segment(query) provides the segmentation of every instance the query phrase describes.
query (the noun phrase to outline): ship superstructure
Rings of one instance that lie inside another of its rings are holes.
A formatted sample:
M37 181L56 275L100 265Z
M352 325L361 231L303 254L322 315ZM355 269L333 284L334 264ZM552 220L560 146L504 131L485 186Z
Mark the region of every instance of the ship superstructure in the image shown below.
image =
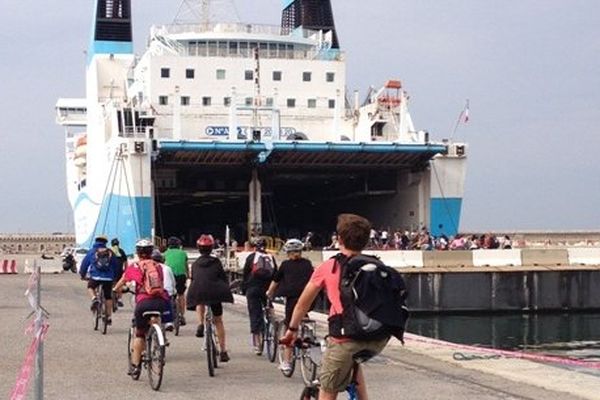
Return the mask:
M75 215L76 241L84 248L99 232L120 238L125 250L132 251L136 237L177 235L189 241L199 233L209 231L219 234L228 224L239 241L255 234L283 237L298 236L310 231L328 235L338 212L360 212L385 229L429 227L433 233L451 235L458 230L466 162L465 145L446 142L432 143L427 132L415 130L408 108L408 97L399 79L388 80L361 99L357 92L347 93L345 54L340 48L329 1L307 0L283 1L282 26L255 25L236 22L214 22L204 18L195 23L153 26L145 53L138 57L134 56L131 29L131 5L129 0L96 0L93 34L88 54L86 99L62 99L57 103L58 121L67 128L67 181Z

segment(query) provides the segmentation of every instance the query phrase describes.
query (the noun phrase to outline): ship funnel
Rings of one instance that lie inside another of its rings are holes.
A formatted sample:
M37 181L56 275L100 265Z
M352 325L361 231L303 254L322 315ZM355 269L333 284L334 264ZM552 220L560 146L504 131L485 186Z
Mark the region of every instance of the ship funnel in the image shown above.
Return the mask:
M131 8L131 0L96 0L93 28L90 46L88 53L88 62L92 59L95 54L133 54L132 31Z
M330 0L283 0L282 24L281 24L283 32L287 34L298 28L323 31L325 33L331 33L331 48L336 49L340 48L335 28L331 2Z

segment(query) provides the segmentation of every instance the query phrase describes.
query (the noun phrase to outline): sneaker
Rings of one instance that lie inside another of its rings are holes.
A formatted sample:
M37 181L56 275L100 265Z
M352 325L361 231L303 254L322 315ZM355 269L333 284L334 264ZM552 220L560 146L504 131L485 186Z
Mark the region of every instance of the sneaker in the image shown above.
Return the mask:
M97 310L99 304L99 300L95 297L94 297L91 302L90 309L93 312Z
M169 323L165 323L165 330L169 332L175 331L174 330L174 324L171 322L167 322Z
M289 372L293 369L292 368L290 363L286 361L282 361L279 366L279 369L284 372Z
M184 326L186 325L186 321L184 316L182 315L180 315L180 326Z
M196 331L196 337L197 337L201 338L204 337L204 326L203 324L199 324Z
M261 356L262 354L262 349L258 346L254 346L254 352L257 356Z
M141 371L141 366L137 365L138 366L131 364L128 370L127 374L133 377L136 377L140 375Z
M220 361L223 362L227 362L231 359L226 351L224 351L220 353Z

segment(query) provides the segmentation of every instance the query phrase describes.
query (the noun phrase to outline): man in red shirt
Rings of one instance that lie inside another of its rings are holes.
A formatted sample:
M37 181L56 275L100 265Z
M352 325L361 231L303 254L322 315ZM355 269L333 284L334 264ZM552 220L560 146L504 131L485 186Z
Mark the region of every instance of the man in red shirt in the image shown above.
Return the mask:
M381 352L389 340L389 336L383 339L364 341L360 341L341 336L337 337L329 336L326 350L323 356L319 379L320 385L319 400L336 400L338 392L343 392L351 381L354 362L353 357L357 352L368 351L373 354L377 354ZM336 257L326 261L316 268L309 282L304 289L295 308L288 329L280 342L290 343L295 339L300 322L309 310L313 302L321 290L325 289L329 300L331 304L329 318L343 313L339 284L342 270ZM368 243L371 229L371 225L368 220L360 216L352 214L339 214L336 228L341 254L349 258L360 254ZM359 400L368 400L365 380L362 370L358 365L356 379L358 396Z

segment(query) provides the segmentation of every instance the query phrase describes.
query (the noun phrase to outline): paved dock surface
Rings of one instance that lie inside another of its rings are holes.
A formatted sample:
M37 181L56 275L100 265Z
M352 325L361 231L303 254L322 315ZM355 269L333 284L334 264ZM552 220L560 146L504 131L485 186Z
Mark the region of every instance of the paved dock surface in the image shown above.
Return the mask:
M274 365L264 357L258 357L251 352L247 315L243 304L226 306L225 317L231 361L220 365L214 378L208 377L205 356L200 347L200 339L194 337L195 323L182 328L181 337L170 336L163 385L158 393L151 392L145 372L137 383L126 375L127 361L127 328L131 318L131 307L128 303L114 315L113 324L105 336L92 330L92 320L84 282L79 280L76 274L42 275L42 304L51 313L49 332L45 343L44 390L46 399L141 399L150 396L168 399L244 399L257 400L298 399L303 385L298 369L292 378L284 378ZM530 384L518 371L513 371L516 377L500 376L494 372L496 365L515 370L514 365L493 364L498 360L476 361L482 366L463 368L460 364L443 361L447 354L441 350L410 342L405 347L389 346L382 355L365 365L371 399L400 399L404 400L431 399L562 399L567 400L600 398L600 390L593 386L600 384L600 378L579 373L583 381L573 380L573 387L565 386L543 388L543 383ZM8 398L31 338L24 335L24 317L31 311L24 295L29 275L0 276L1 299L0 304L0 334L2 338L0 378L0 398ZM519 360L551 381L554 373L564 373L561 369ZM188 311L187 320L192 323L195 317ZM587 391L575 389L587 385Z

